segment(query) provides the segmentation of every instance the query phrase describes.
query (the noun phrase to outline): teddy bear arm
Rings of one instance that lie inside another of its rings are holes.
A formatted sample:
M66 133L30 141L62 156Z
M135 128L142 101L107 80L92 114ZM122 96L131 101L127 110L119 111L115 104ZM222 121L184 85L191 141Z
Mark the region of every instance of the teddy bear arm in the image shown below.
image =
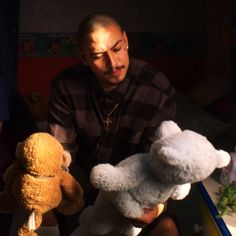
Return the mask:
M32 236L37 236L36 232L35 232L40 226L42 222L42 214L37 212L34 212L34 220L35 224L30 226L33 228L29 228L29 223L30 225L29 221L30 215L31 213L28 214L28 217L25 218L25 222L23 224L18 230L17 232L17 236L23 236L27 235Z
M230 162L230 154L225 151L221 150L217 150L218 158L217 168L221 168L227 166Z
M174 191L172 193L171 198L175 200L180 200L184 198L188 195L189 191L190 191L191 185L190 183L185 183L187 184L177 185L174 187Z
M14 181L19 175L20 172L22 172L21 168L18 162L14 163L8 167L4 175L4 179L5 183Z
M90 177L90 180L94 187L105 191L123 191L128 190L138 185L142 180L143 175L134 169L128 171L128 167L121 167L113 166L109 164L99 164L92 169Z
M72 214L82 209L84 205L83 194L84 192L81 186L80 185L74 178L71 174L65 171L62 171L60 180L60 184L63 195L63 199L61 203L58 207L58 209L61 213L66 214Z

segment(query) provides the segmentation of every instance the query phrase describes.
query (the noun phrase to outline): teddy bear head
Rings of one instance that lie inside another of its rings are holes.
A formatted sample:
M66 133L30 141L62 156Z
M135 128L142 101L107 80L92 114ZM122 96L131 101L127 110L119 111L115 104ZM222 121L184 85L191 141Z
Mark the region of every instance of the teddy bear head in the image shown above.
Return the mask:
M70 165L71 159L70 154L64 150L62 146L54 137L49 134L45 132L39 132L31 135L23 142L18 144L16 151L16 156L19 160L21 164L28 173L38 176L52 176L56 175L60 172L62 168L66 168Z
M228 165L230 161L230 157L228 153L222 150L216 150L214 146L207 140L207 138L193 131L187 130L181 130L175 122L171 121L164 121L156 131L156 141L152 145L150 150L149 161L154 174L162 181L168 183L181 184L198 182L206 178L217 168L221 168Z

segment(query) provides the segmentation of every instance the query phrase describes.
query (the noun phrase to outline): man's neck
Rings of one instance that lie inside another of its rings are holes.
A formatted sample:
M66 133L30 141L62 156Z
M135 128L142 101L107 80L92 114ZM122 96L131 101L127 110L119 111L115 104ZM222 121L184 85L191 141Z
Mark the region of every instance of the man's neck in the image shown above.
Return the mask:
M102 88L105 92L110 92L116 88L117 88L118 85L113 85L105 83L103 83L99 82Z
M102 88L103 88L105 92L110 92L116 88L118 86L116 85L112 86L107 86L109 87L102 86Z

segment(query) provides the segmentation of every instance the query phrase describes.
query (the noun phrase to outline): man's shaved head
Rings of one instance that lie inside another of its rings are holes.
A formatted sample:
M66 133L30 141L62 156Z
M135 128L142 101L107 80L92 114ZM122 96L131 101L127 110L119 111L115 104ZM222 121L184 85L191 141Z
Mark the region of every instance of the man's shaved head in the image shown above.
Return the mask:
M81 47L83 46L86 40L88 35L98 29L102 27L106 27L111 26L111 25L117 27L122 33L122 30L120 24L112 17L106 14L100 13L94 13L87 16L83 19L78 27L77 32L77 34L78 46Z
M89 67L96 76L103 89L107 91L111 90L118 86L125 78L129 66L128 39L126 33L122 30L120 25L114 18L109 15L100 13L93 13L84 18L80 24L78 28L77 34L78 44L78 54L81 60L85 65Z

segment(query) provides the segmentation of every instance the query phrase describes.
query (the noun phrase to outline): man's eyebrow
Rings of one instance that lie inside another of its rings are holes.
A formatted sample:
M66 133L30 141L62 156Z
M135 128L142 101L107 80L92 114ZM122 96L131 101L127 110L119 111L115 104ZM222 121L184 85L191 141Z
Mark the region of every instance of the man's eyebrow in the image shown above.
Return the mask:
M119 40L111 47L112 49L116 47L121 41L122 43L122 39Z
M99 54L103 54L105 52L102 51L100 52L90 52L90 54L94 56Z
M98 52L93 51L89 54L94 55L101 54L105 52L103 51L96 51ZM122 43L122 39L121 39L116 42L115 43L111 48L112 49L116 47L121 41Z

